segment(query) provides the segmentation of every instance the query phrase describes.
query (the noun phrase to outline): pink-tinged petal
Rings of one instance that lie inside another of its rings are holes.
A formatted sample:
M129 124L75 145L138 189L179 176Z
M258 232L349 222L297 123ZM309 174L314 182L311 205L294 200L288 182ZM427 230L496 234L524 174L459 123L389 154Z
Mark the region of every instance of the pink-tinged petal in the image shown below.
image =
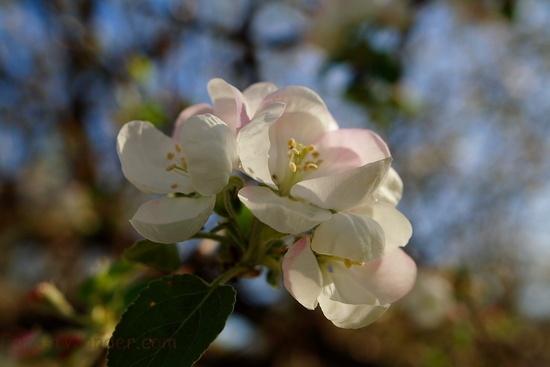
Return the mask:
M318 253L334 256L361 262L371 261L382 256L384 252L385 239L383 230L377 222L370 218L364 216L352 214L336 213L328 220L320 224L315 231L312 243L312 250Z
M219 78L211 79L207 86L208 92L214 104L215 115L225 122L230 128L235 136L240 127L245 125L250 121L250 117L247 112L244 98L241 92L236 88L230 84Z
M275 91L267 96L261 104L260 109L271 104L278 102L284 103L286 107L283 114L270 130L271 148L269 152L269 170L278 177L281 181L284 180L288 170L288 159L287 155L288 147L288 140L292 138L299 144L309 145L314 143L321 138L323 134L329 131L338 129L338 126L321 98L318 94L307 88L303 87L289 87Z
M252 178L273 188L276 189L276 185L273 182L268 164L268 153L270 148L269 129L272 124L281 116L284 111L285 105L281 103L275 103L268 106L258 113L250 123L241 129L237 137L240 158L243 171Z
M184 193L190 193L195 191L189 178L185 175L179 174L173 170L168 172L166 168L170 166L177 157L176 141L165 135L148 122L142 121L132 121L122 127L117 138L117 149L123 172L126 178L139 189L145 192L159 194L179 192Z
M318 152L320 152L320 157L323 161L316 173L317 176L339 173L354 169L390 157L390 153L386 144L381 137L372 131L364 129L342 129L331 131L323 135L315 144Z
M401 249L397 249L388 252L382 257L374 261L367 263L362 266L353 266L350 270L355 278L364 280L363 286L375 295L382 304L392 303L405 296L413 287L416 279L417 269L414 260Z
M322 295L319 298L319 304L326 318L330 320L337 327L349 329L356 329L364 327L372 323L381 317L389 307L389 305L352 304L347 304L331 300Z
M310 179L299 182L292 187L291 191L291 195L309 202L323 208L342 211L349 210L360 205L368 199L378 187L385 176L391 164L391 158L387 158L349 171L338 174Z
M138 210L130 221L133 227L143 236L155 242L162 243L173 243L183 241L189 238L199 231L208 219L214 207L215 201L215 197L201 197L197 198L177 197L165 197L157 199L151 200L143 204Z
M274 84L266 82L262 82L253 84L247 88L242 92L247 106L247 111L250 117L254 116L258 110L264 98L278 89Z
M402 196L403 190L403 183L399 175L396 170L391 167L390 168L385 178L384 178L376 192L373 194L374 198L382 202L385 202L394 206L396 206L400 200Z
M289 161L287 155L289 138L295 139L298 144L310 145L315 143L325 132L337 129L338 127L323 101L316 93L305 87L288 87L276 91L265 98L260 107L260 110L273 103L280 102L286 104L285 111L278 121L270 128L270 137L271 145L269 153L269 166L270 172L276 175L281 182L285 180L285 176L289 173L288 166Z
M323 295L334 301L350 304L377 304L377 298L365 285L365 278L362 274L358 275L350 270L357 268L361 268L365 265L353 264L349 264L349 269L341 259L339 260L326 260L322 265L324 280L324 286L322 290Z
M386 304L392 303L406 295L413 287L416 277L416 264L402 249L394 249L378 259L361 265L351 265L348 269L343 261L327 261L324 265L325 283L322 292L325 296L335 301L351 304L373 304L377 303Z
M326 105L320 96L309 88L298 86L291 86L277 90L266 97L262 102L262 106L266 106L273 103L280 102L284 103L287 107L285 115L309 116L308 118L316 120L319 125L318 130L326 131L337 130L338 125L329 111Z
M306 203L296 201L286 197L280 197L267 187L249 186L240 190L238 195L242 203L262 222L270 226L277 231L297 235L306 231L312 228L320 223L330 219L332 215L330 211L313 206Z
M321 291L322 279L320 270L315 256L309 247L309 243L308 238L304 237L291 246L285 255L282 265L283 274L285 287L294 298L305 307L312 310L318 305L317 298Z
M172 136L175 141L181 141L181 129L186 121L192 116L197 115L211 113L209 114L214 114L214 110L212 106L208 104L202 103L203 104L198 104L190 106L186 108L179 114L175 124Z
M412 235L412 226L408 219L398 210L392 205L387 203L367 202L367 203L358 208L354 209L353 213L367 216L375 220L380 225L384 232L385 236L385 250L390 251L399 247L405 246L408 242Z
M182 128L182 149L187 165L187 170L190 178L193 185L200 194L205 196L214 195L221 191L227 183L234 167L236 167L238 162L238 149L236 139L227 125L217 117L209 114L203 115L193 116L189 118Z

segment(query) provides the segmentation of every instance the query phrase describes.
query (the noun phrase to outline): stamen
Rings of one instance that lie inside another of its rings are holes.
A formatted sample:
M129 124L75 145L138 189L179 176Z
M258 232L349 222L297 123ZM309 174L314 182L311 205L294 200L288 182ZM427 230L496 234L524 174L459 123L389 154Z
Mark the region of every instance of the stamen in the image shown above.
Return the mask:
M171 185L172 190L173 189L175 189L179 186L175 183Z
M176 165L172 164L166 167L166 171L171 171L175 169L176 167Z
M174 153L170 152L168 153L167 153L166 157L168 160L172 160L174 157L175 156Z
M304 172L308 170L317 170L322 160L317 158L320 157L320 153L316 149L315 145L306 145L297 143L295 139L291 137L287 142L289 150L288 151L288 155L290 159L289 166L292 173L300 172ZM310 153L315 161L309 160L305 161L305 160Z
M178 153L181 153L182 149L181 151L181 147L177 144L176 143L175 148Z
M296 143L295 139L291 138L292 139L289 139L287 143L289 150L291 150L295 148L296 147Z
M344 259L344 264L346 267L347 268L351 268L352 265L357 265L361 266L364 265L364 262L363 262L347 259L348 258Z

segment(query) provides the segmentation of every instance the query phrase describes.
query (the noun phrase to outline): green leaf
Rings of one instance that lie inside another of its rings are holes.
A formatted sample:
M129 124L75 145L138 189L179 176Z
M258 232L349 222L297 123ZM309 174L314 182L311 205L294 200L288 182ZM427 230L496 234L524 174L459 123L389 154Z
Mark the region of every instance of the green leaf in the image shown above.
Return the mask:
M199 278L190 274L167 276L150 283L149 287L143 290L136 301L124 313L109 342L108 367L175 366L192 366L200 357L223 329L227 319L233 310L236 293L232 286L224 285L209 285Z
M181 265L179 255L179 253L175 244L164 244L158 243L148 240L138 241L124 252L124 256L127 260L144 264L164 272L172 272L178 269Z

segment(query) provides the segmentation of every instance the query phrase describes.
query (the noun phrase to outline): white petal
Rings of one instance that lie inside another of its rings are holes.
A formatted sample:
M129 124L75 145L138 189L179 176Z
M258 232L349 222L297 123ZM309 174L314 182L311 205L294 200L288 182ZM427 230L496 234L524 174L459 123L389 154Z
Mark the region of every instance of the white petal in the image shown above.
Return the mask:
M318 265L317 260L310 248L308 239L304 237L291 246L285 255L282 265L284 284L289 293L305 307L312 310L318 305L317 298L320 294L322 281L321 272Z
M193 116L189 118L182 128L182 148L188 167L188 172L193 185L202 196L214 195L221 191L228 181L233 169L237 164L238 160L238 151L236 139L227 125L217 117L209 114L203 115Z
M389 305L352 304L347 304L333 301L326 297L321 295L319 298L319 303L324 314L327 319L331 320L335 326L342 328L355 329L367 326L381 317L389 307Z
M412 288L415 282L417 270L416 265L412 258L400 249L396 249L387 253L382 257L374 261L367 263L362 266L352 266L350 270L355 278L359 279L363 279L363 287L373 293L378 299L380 303L392 303L406 295Z
M351 170L390 157L390 153L386 144L379 135L370 130L364 129L341 129L333 131L327 132L315 143L316 148L321 154L320 158L323 162L315 173L317 177L325 175L339 173Z
M186 108L179 114L174 126L174 130L172 135L173 139L177 141L181 141L181 129L185 123L191 116L205 114L209 113L214 114L214 108L208 104L202 103L203 104L198 104L190 106Z
M275 189L276 185L273 183L269 169L268 160L268 153L270 148L269 131L270 126L280 117L284 110L285 106L281 103L275 103L265 108L247 125L241 129L237 137L239 152L242 168L248 176Z
M276 91L265 98L260 108L261 109L273 103L280 102L286 104L285 111L278 121L270 128L270 137L271 145L269 153L269 168L271 173L276 175L280 182L284 181L286 175L290 173L288 166L288 139L295 139L297 143L307 145L313 144L322 137L321 136L327 132L338 128L336 123L322 100L316 93L305 87L288 87Z
M297 235L312 228L322 222L330 219L332 215L330 211L318 208L309 204L296 201L286 197L280 197L267 187L249 186L240 190L238 195L242 203L262 222L270 226L277 231Z
M262 108L272 103L281 102L287 106L285 116L295 115L304 117L305 116L320 123L318 131L323 131L337 130L338 126L321 97L315 92L308 88L300 86L291 86L277 90L266 97L262 103Z
M150 193L163 194L177 192L190 193L195 191L189 178L173 170L167 172L166 168L172 164L169 154L176 155L176 141L165 135L154 127L151 123L143 121L132 121L122 127L117 138L117 149L124 175L130 182L143 191Z
M130 221L136 230L143 236L155 242L164 243L173 243L183 241L189 238L201 229L208 219L213 209L215 202L215 197L201 197L197 198L175 197L166 197L148 201L141 206Z
M374 304L378 303L389 304L401 298L411 290L416 278L416 263L400 248L387 253L379 259L360 265L352 265L348 269L342 261L329 261L324 264L325 285L322 292L325 296L335 301L351 304Z
M207 88L214 105L215 115L225 122L230 128L234 135L242 125L244 125L250 121L246 109L243 95L239 90L230 84L219 78L216 78L209 81Z
M382 160L368 164L362 167L349 171L335 175L320 177L302 181L294 185L291 190L291 195L309 202L323 208L334 210L348 210L356 207L367 200L378 187L390 166L391 162L391 158L387 158Z
M320 224L315 231L312 243L312 250L318 253L341 257L341 258L364 262L376 259L384 254L384 232L378 223L372 219L365 216L353 214L336 213L332 215L332 218Z
M396 170L391 167L377 190L373 195L379 201L388 203L396 207L402 196L403 190L403 183L399 175Z
M247 111L250 117L255 115L260 105L264 98L278 89L274 84L266 82L262 82L253 84L247 88L242 92L247 106Z
M365 285L368 279L361 273L357 273L351 270L365 267L362 265L353 265L349 268L345 266L344 262L340 260L328 261L320 266L323 266L324 286L321 292L331 300L351 304L377 304L377 298Z
M385 203L381 203L367 202L367 203L358 208L355 209L351 212L358 214L367 216L375 220L380 225L384 232L385 238L385 252L390 251L399 247L405 246L408 242L412 235L412 226L408 219L398 210L393 205Z

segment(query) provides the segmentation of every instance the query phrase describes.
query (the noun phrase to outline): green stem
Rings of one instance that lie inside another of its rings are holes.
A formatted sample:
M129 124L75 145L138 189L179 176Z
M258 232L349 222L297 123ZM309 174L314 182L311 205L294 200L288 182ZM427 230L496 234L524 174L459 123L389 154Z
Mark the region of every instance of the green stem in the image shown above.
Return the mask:
M246 240L240 236L238 231L235 229L236 222L229 220L218 225L212 229L210 233L206 233L202 232L198 235L203 236L200 238L210 238L229 245L234 244L238 245L242 252L244 252L246 247ZM225 235L217 235L213 233L218 232L222 230L226 230Z
M261 265L263 265L267 267L269 269L278 269L280 266L280 262L276 260L272 257L265 256L261 261Z
M249 267L240 265L232 268L226 271L226 272L221 275L210 284L211 287L215 287L226 283L238 274L243 273L249 269Z
M247 241L246 240L246 236L243 231L241 227L235 218L236 217L230 217L229 220L227 228L227 229L229 233L230 231L234 238L233 239L239 246L243 252L246 251L246 245Z
M225 190L224 193L224 205L226 210L231 218L235 218L237 214L236 213L233 208L232 201L231 192L230 194L229 190Z
M234 233L238 236L239 240L239 244L243 245L241 247L243 251L245 250L247 237L237 220L238 215L235 211L232 203L233 195L230 190L226 189L223 193L224 205L227 212L229 216L229 222L233 226L231 226L234 231Z
M248 262L257 264L262 261L275 243L279 242L284 235L278 232L261 222L255 217L254 217L251 224L251 234L249 242L250 243L249 250L245 255L244 259Z

